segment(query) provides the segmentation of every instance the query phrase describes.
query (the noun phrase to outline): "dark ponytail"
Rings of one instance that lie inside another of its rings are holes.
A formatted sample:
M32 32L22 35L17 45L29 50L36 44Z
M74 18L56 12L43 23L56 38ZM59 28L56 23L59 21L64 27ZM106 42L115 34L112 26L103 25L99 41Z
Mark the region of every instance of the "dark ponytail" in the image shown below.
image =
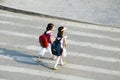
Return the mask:
M43 33L46 34L46 32L52 29L54 25L53 23L49 23L46 28L46 31Z
M58 29L57 38L56 36L56 41L60 41L62 39L63 35L63 31L62 31L64 27L62 26L61 25Z

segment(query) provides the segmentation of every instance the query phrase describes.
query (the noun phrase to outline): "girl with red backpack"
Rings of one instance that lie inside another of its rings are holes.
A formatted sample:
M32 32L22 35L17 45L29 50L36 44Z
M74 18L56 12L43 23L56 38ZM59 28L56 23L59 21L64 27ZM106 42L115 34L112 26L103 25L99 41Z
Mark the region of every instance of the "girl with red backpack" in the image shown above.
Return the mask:
M54 24L50 23L49 23L46 28L46 32L45 30L44 34L40 35L39 40L39 42L41 46L37 60L38 61L40 61L40 57L43 56L44 56L45 52L48 50L51 56L52 54L54 60L55 58L54 54L53 56L51 50L51 45L53 41L53 34Z

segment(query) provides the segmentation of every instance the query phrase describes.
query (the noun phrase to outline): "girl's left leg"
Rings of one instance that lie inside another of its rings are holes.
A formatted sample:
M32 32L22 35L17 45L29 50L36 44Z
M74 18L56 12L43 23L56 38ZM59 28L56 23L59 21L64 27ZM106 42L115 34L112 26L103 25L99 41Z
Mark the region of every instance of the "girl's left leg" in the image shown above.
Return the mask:
M58 56L56 60L56 62L54 66L54 70L57 70L59 68L57 66L60 60L60 56Z

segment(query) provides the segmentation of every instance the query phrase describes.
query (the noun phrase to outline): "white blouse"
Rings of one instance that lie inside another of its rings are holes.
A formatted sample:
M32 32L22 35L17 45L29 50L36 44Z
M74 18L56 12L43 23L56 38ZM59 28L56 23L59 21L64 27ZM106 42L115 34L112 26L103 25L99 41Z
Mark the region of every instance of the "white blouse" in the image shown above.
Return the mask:
M66 44L66 40L67 36L63 36L63 37L60 42L61 42L61 48L65 48L64 44L64 40Z

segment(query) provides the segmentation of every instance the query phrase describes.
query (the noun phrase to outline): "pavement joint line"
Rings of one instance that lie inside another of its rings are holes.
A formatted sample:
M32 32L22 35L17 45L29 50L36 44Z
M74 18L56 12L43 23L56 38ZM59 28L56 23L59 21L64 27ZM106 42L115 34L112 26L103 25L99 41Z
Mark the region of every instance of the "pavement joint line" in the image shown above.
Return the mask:
M69 30L68 31L67 30L68 34L78 35L83 36L91 37L95 38L93 37L99 38L103 38L115 41L120 41L120 38L115 38L111 37L98 34L94 33L87 32L83 32L79 31L81 32ZM0 19L0 23L4 24L8 24L13 25L20 26L28 28L39 29L45 29L43 27L39 27L39 26L34 27L30 25L25 25L17 23L10 22L6 21L1 21ZM25 27L28 26L30 27Z
M69 63L67 64L63 67L68 68L79 70L85 71L98 73L99 75L99 73L111 75L118 76L120 76L120 71L112 70L102 68L94 67L87 66L74 64ZM37 59L33 57L29 58L29 57L15 56L11 57L7 56L9 57L0 56L0 58L3 58L13 60L25 62L32 63L37 63L36 60ZM51 60L52 61L44 60L42 58L42 61L49 64L53 64L55 62Z
M0 79L1 80L9 80L7 79Z
M68 34L77 35L89 37L95 38L99 38L108 39L114 41L120 41L120 38L115 38L107 36L106 36L99 34L88 32L83 32L79 31L81 32L69 30L67 32ZM26 27L27 25L26 25L15 23L4 21L0 21L0 23L7 24L15 25L20 26ZM38 27L35 27L35 28L30 25L29 26L31 28L38 29L43 29L44 31L44 28L40 27L36 26ZM29 27L27 27L27 28L28 28Z
M67 30L68 35L69 34L76 35L89 37L94 38L99 38L108 39L114 41L120 41L120 38L115 38L107 36L106 36L99 34L89 32L85 32L79 31L81 32L77 31ZM27 25L23 25L18 23L14 23L5 21L0 21L0 23L13 25L20 26L28 28L27 26L29 26ZM30 24L29 27L30 28L36 29L40 29L44 30L44 28L36 26L37 27L32 27Z
M84 24L80 23L82 24L79 23L79 25L74 23L66 23L67 25L71 25L77 28L91 29L97 30L101 31L99 30L103 31L116 32L120 32L120 29L119 28L111 27L100 26L94 25L90 24L92 25L88 24ZM6 17L8 17L17 18L15 17L19 18L26 20L28 20L28 19L24 18L25 17L20 17L16 16L16 17L10 15ZM5 16L9 14L4 15L6 14L0 14L1 16ZM30 20L31 20L33 19L29 17L29 19ZM6 22L7 22L7 21L6 20ZM75 25L77 26L74 26Z
M65 21L73 22L80 23L89 24L102 26L113 27L118 28L120 27L108 25L105 25L94 23L85 22L71 19L60 17L48 15L35 12L34 12L23 10L13 8L2 5L0 5L0 9L3 10L9 11L12 12L25 14L30 15L38 16L47 18L51 18Z
M67 55L69 56L82 57L95 60L101 61L114 63L115 62L120 62L120 59L118 59L110 57L106 57L100 56L90 55L86 53L82 53L72 52L67 51L68 54ZM40 47L40 46L31 45L27 46L23 45L13 45L12 43L12 47L19 48L28 49L29 50L38 51ZM5 43L7 44L0 43L0 45L4 45L5 47L5 45L9 46L11 44ZM0 49L0 53L3 53L2 49L1 51Z
M58 79L69 80L80 80L78 79L85 80L95 80L97 79L84 78L79 76L67 75L68 74L55 73L55 75L53 76L52 77L53 74L55 72L42 71L31 69L30 69L26 68L28 69L19 67L12 66L8 66L0 65L0 70L3 71L13 72L20 73L28 74L33 75L39 76L50 77Z
M97 49L111 51L116 52L120 52L120 48L118 47L107 46L102 44L93 43L87 42L78 42L71 40L67 40L67 43L71 45L80 46L92 48ZM36 39L37 41L38 37L37 35L26 34L26 33L15 32L3 30L0 30L0 33L8 35L10 35L18 37L30 38L35 39Z

